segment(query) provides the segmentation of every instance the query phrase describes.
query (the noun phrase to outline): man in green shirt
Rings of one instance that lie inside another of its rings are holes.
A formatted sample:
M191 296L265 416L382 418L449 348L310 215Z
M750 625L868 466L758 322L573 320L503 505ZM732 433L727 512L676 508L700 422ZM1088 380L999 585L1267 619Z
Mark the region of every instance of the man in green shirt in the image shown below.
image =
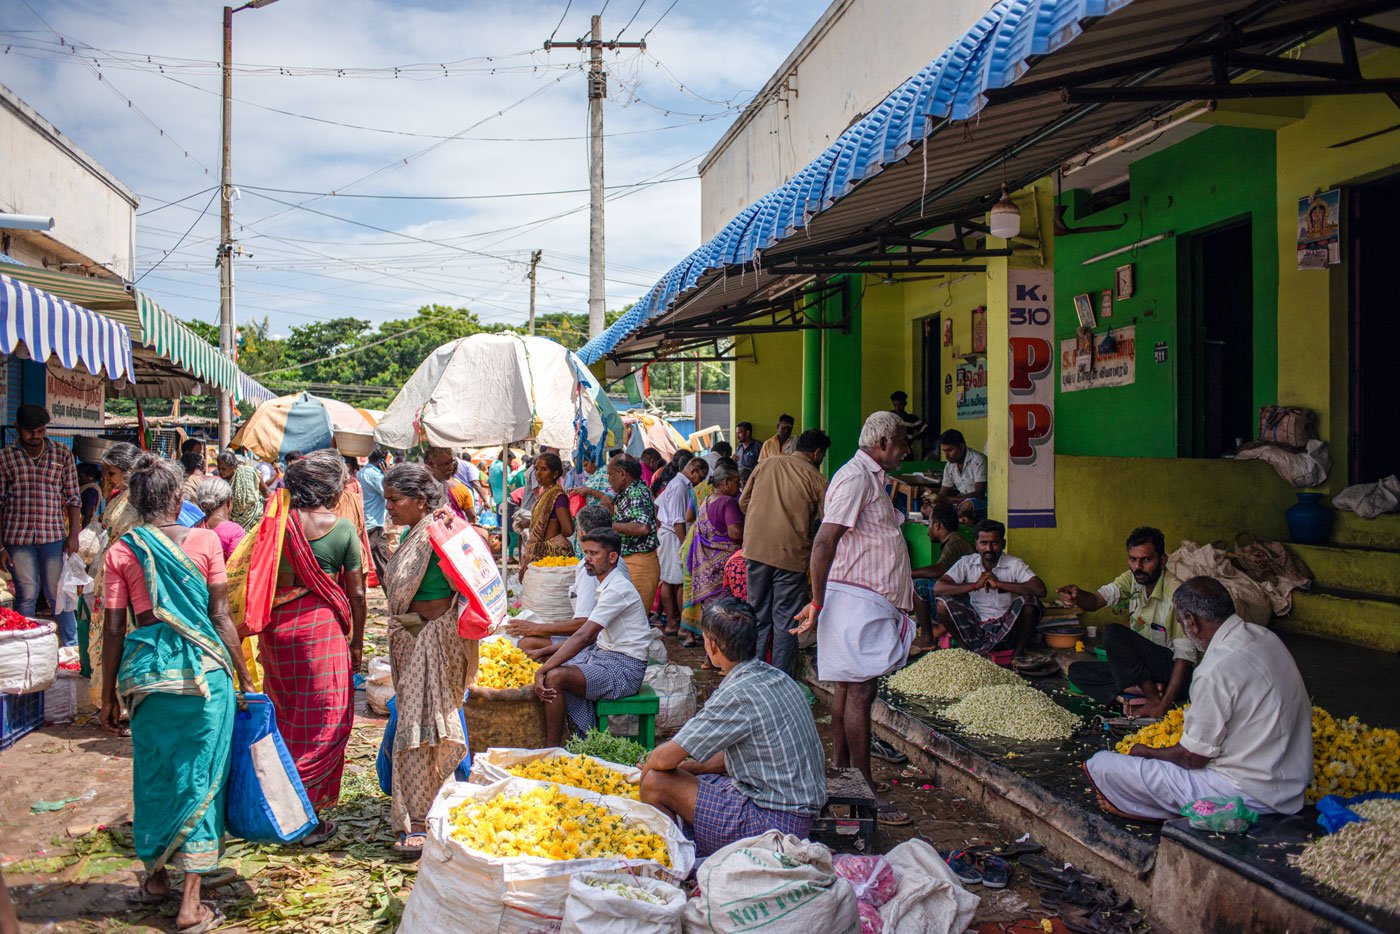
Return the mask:
M1151 527L1138 527L1127 538L1129 570L1096 591L1083 590L1071 583L1057 591L1063 603L1090 612L1109 606L1126 607L1128 618L1125 624L1114 620L1102 630L1107 662L1075 662L1068 669L1068 678L1077 687L1102 705L1122 704L1127 715L1156 718L1187 697L1191 674L1200 653L1175 616L1172 597L1181 583L1167 568L1163 532Z

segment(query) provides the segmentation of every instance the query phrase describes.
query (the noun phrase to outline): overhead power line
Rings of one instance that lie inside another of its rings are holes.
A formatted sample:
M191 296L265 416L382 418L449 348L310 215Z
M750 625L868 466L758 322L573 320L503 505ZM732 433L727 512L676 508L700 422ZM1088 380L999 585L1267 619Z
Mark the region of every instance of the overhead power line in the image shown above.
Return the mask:
M361 193L321 192L247 185L242 185L241 190L302 195L313 195L323 198L349 198L395 200L420 200L439 201L484 200L561 195L587 193L589 188L485 194L459 195L408 195ZM605 186L605 190L616 190L694 180L698 176L686 176L677 178Z

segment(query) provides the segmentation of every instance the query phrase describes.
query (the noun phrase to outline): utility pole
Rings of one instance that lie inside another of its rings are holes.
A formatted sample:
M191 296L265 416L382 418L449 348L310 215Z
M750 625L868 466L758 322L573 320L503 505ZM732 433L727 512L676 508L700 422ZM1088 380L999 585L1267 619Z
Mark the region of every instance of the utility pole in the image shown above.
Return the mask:
M231 223L232 186L230 157L232 104L231 87L232 27L233 8L225 5L223 12L222 105L221 134L221 180L220 189L221 217L218 253L220 272L220 326L219 331L220 349L232 359L234 342L233 270ZM231 439L233 415L233 397L227 389L220 391L218 433L220 450L227 448Z
M544 50L549 51L556 45L571 45L580 51L587 47L591 56L588 75L590 206L589 338L595 338L603 332L605 317L604 170L603 102L606 95L606 74L602 58L603 49L646 49L644 41L632 42L604 41L600 14L591 18L591 29L588 37L571 43L544 42Z
M232 360L236 353L234 306L233 245L231 210L233 191L230 159L232 107L231 85L232 77L232 32L233 14L246 9L258 9L269 5L277 0L249 0L237 8L226 5L223 9L222 107L221 124L221 175L220 190L221 212L220 239L217 256L220 269L220 319L219 338L221 351ZM222 389L219 396L219 449L227 448L231 439L234 410L233 395Z
M537 249L532 252L528 276L529 284L529 307L528 334L532 336L535 334L536 281L537 277L537 268L542 256L542 251Z

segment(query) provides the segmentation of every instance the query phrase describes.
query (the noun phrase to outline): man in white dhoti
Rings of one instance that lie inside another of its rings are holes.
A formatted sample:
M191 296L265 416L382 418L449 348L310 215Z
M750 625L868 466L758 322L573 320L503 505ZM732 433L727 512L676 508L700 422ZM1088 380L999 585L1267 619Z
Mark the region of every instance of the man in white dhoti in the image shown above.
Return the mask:
M1127 755L1104 751L1092 756L1084 765L1104 811L1129 818L1161 820L1178 817L1182 807L1206 796L1240 797L1258 813L1295 814L1304 806L1304 791L1314 775L1310 701L1297 666L1281 640L1270 631L1236 616L1232 599L1222 584L1209 577L1195 577L1180 585L1173 598L1175 613L1185 632L1203 654L1192 680L1182 736L1177 745L1158 749L1136 744Z
M885 489L887 470L896 469L909 454L906 424L898 414L886 410L869 416L860 432L858 452L834 475L824 498L822 523L813 542L809 567L813 599L795 618L795 636L817 628L817 662L819 678L835 683L832 718L836 766L858 768L876 793L879 823L891 825L910 824L909 817L878 796L888 788L871 780L871 710L879 678L904 664L913 638L913 586L909 556L901 531L901 519Z

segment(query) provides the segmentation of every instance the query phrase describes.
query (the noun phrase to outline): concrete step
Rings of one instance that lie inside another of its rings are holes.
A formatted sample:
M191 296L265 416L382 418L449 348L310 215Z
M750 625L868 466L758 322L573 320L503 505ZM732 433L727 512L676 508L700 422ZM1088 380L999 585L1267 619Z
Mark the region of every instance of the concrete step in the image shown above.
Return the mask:
M1395 598L1400 598L1400 550L1379 549L1352 545L1303 545L1289 544L1288 549L1305 562L1312 571L1317 586Z
M1400 550L1400 514L1385 514L1369 519L1362 518L1352 512L1336 510L1336 517L1329 544L1359 546L1396 550Z
M1293 606L1290 615L1277 620L1276 626L1285 631L1349 642L1392 652L1400 652L1400 599L1316 585L1311 592L1298 591L1293 594Z

